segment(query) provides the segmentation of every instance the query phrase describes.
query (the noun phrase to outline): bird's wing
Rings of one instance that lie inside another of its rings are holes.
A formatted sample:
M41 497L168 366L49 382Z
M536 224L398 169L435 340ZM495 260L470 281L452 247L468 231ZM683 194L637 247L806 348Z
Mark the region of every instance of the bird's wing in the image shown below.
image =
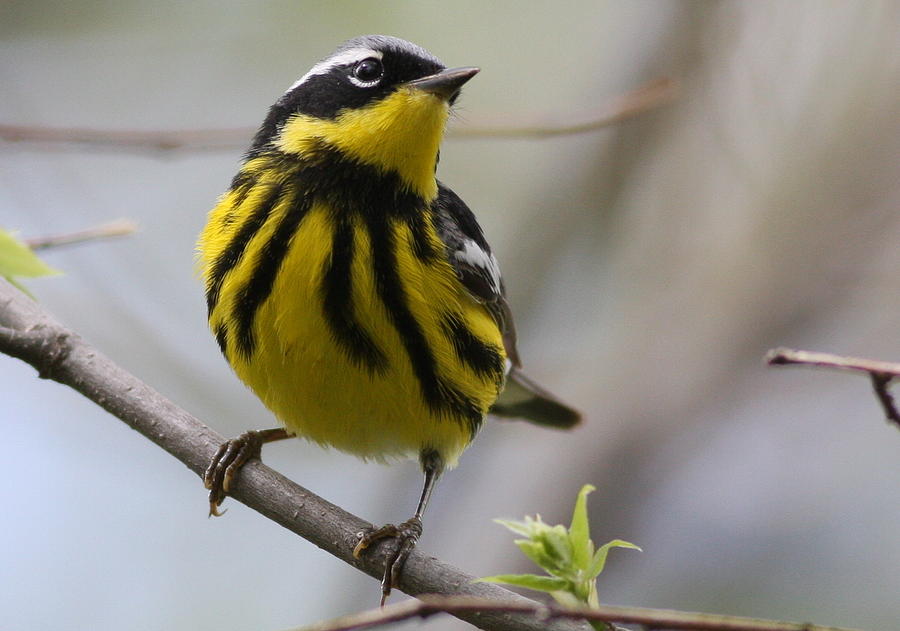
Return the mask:
M433 207L436 212L438 233L444 244L448 258L459 279L472 297L487 308L500 329L506 354L512 366L520 366L520 361L516 345L516 334L512 314L505 296L505 290L498 263L492 252L474 215L462 200L450 189L439 183L439 191Z
M434 204L439 235L445 245L448 258L458 277L473 298L484 305L489 311L501 330L505 350L510 363L504 390L489 412L495 416L522 418L544 426L563 428L572 427L580 421L580 413L567 405L526 377L519 369L521 364L516 347L516 334L512 314L505 296L505 290L498 264L473 214L463 201L450 189L439 183L439 192Z

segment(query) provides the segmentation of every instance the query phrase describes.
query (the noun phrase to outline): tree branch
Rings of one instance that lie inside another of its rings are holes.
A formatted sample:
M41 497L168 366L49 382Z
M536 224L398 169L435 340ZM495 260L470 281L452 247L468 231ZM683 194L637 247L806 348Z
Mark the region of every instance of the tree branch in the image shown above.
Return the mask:
M875 394L885 413L888 420L900 427L900 416L893 397L889 390L890 382L895 378L900 377L900 364L896 363L836 355L828 353L806 351L783 348L776 348L766 353L766 362L770 365L802 365L868 373L870 377Z
M0 139L9 142L25 142L40 145L52 145L69 144L87 147L139 152L152 151L172 152L177 150L194 152L239 150L245 148L255 131L250 128L222 128L185 130L150 130L144 131L83 128L62 128L35 126L1 124L0 129Z
M33 301L0 278L0 351L31 364L40 376L70 386L169 452L200 476L224 438L110 360L50 316ZM474 583L475 578L415 550L403 569L399 589L422 598L302 628L306 631L339 631L368 628L415 617L423 618L444 611L486 630L569 631L588 629L583 620L639 624L649 628L712 631L851 631L832 627L676 611L604 606L593 610L571 610L535 602L490 583ZM330 503L254 460L243 467L231 496L374 578L380 578L387 550L378 544L361 559L352 558L358 532L371 525ZM865 371L884 380L900 373L900 365L782 349L769 353L769 363L805 363Z
M39 375L73 388L173 455L200 477L223 438L201 422L123 369L54 319L39 306L4 280L0 278L0 351L27 362L38 370ZM358 532L372 525L310 492L257 461L250 461L242 470L231 496L347 563L376 578L381 577L388 547L376 544L359 560L351 556ZM415 550L405 564L398 587L408 594L435 593L470 596L537 607L537 603L493 584L472 583L476 579L439 560ZM556 621L550 627L528 614L459 612L458 617L486 630L571 631L587 627L566 621ZM198 484L198 510L205 509L205 502L200 500L202 487Z
M704 631L856 631L851 629L741 617L657 609L605 606L592 609L573 609L550 605L519 603L500 603L479 598L455 596L451 597L425 594L418 600L411 600L338 618L325 622L297 628L290 631L348 631L373 628L414 618L424 619L439 613L486 612L527 613L546 623L563 618L574 619L584 619L609 623L638 624L650 629L658 629Z
M48 236L25 239L24 242L33 250L47 249L67 245L102 239L124 236L134 233L138 227L135 222L127 219L121 219L75 232Z
M448 130L448 138L536 138L586 133L624 121L673 101L677 95L677 83L672 79L663 77L652 81L612 100L601 107L579 117L571 116L564 118L546 115L527 120L510 121L508 117L494 121L476 122Z
M157 130L142 131L75 128L54 128L12 125L0 125L0 139L10 142L24 142L55 145L66 144L134 151L172 151L177 150L194 152L244 149L256 130L251 128L178 130L167 131ZM677 84L673 79L662 77L647 83L580 117L561 117L557 115L545 115L517 121L508 116L494 121L485 121L462 125L451 125L447 133L448 138L531 138L584 133L621 122L672 101L677 96Z

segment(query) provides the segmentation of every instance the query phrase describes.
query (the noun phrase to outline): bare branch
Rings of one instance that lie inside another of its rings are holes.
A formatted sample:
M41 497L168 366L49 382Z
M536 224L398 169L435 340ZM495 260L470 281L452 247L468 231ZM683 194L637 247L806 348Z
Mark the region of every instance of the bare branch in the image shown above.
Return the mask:
M23 360L35 367L41 375L73 388L157 444L201 476L223 438L197 419L130 374L54 319L39 306L4 280L0 280L0 351ZM235 499L254 509L349 564L376 578L380 579L389 547L376 544L360 559L354 559L352 553L359 532L371 525L294 483L257 461L251 461L242 469L231 494ZM495 585L473 582L475 578L439 560L415 550L405 564L398 588L409 594L434 593L475 596L492 600L538 606L535 602ZM527 615L510 616L500 613L460 612L459 617L483 629L510 631L514 629L568 631L586 627L559 620L549 627ZM205 490L198 484L198 511L206 509ZM373 602L377 602L377 590L373 585Z
M223 438L97 351L4 280L0 279L0 351L25 361L37 369L40 376L70 386L147 437L200 475ZM305 628L309 631L341 631L375 626L415 617L426 617L437 612L447 612L486 630L562 631L587 628L569 618L639 624L656 629L688 629L712 631L849 631L841 629L802 624L673 611L608 606L586 611L574 611L537 603L489 583L473 583L475 579L438 560L414 550L406 564L398 587L409 594L424 594L422 601L412 601ZM244 467L232 493L233 497L348 563L376 578L380 577L387 550L379 545L362 559L352 558L358 532L371 525L281 476L258 461L251 461ZM834 365L854 369L873 362L843 358L823 364L823 354L799 355L794 351L780 351L771 355L772 363L806 363L814 355L816 365ZM875 363L880 368L872 374L885 374L885 363Z
M579 117L540 116L529 121L504 119L493 121L475 122L462 127L453 127L448 131L449 138L534 138L577 134L589 132L621 122L673 101L677 95L677 83L669 78L659 78L644 85L609 102L605 106Z
M888 420L900 427L900 413L896 407L894 399L889 390L890 382L895 378L900 377L900 363L889 362L836 355L828 353L797 350L784 348L778 348L767 352L766 361L769 365L802 365L868 373L870 377L876 396L883 408Z
M572 609L549 605L518 603L505 603L470 597L449 597L425 594L413 600L366 611L295 629L290 631L348 631L373 628L414 618L426 618L439 613L474 613L478 612L527 613L546 624L553 620L564 618L628 624L639 624L651 629L692 630L697 631L855 631L850 629L808 624L669 610L606 606L590 609Z
M176 130L169 131L155 130L142 131L77 128L52 128L32 126L0 125L0 139L10 142L24 142L46 145L72 144L89 147L136 151L227 151L244 149L255 131L251 128ZM614 99L599 108L579 117L552 115L537 116L526 120L516 120L509 116L493 121L483 120L464 125L453 125L448 129L447 138L532 138L584 133L621 122L672 101L677 96L677 83L669 78L659 78Z
M83 230L71 233L26 239L24 242L33 250L47 249L67 245L102 239L124 236L134 233L138 228L136 222L126 219L118 220Z
M182 130L151 130L145 131L78 128L55 128L32 126L0 125L0 139L10 142L26 142L41 145L51 145L68 144L96 148L138 151L169 151L181 150L199 152L244 149L255 131L248 128Z
M768 352L765 361L771 365L786 365L797 364L864 372L888 374L892 376L900 376L900 363L896 363L837 355L829 353L798 350L783 348L777 348Z

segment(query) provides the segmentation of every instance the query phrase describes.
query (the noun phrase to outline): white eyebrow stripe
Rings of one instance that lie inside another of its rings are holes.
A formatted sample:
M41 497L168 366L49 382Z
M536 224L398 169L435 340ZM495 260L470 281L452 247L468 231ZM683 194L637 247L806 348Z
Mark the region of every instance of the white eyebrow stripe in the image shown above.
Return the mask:
M286 93L290 92L308 80L311 76L326 74L334 68L342 65L351 64L369 58L376 58L380 60L383 58L383 52L360 47L352 48L341 51L321 61L314 66L304 75L286 90Z

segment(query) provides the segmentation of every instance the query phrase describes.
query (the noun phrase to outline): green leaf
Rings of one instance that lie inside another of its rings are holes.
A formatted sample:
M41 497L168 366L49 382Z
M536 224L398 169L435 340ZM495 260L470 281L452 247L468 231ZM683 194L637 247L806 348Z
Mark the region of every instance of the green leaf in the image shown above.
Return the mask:
M599 599L596 587L596 577L603 570L610 548L618 547L641 550L635 545L623 540L612 540L595 552L595 545L590 537L587 507L587 496L596 488L588 484L581 488L576 501L570 526L556 525L552 526L543 522L538 514L534 517L526 516L523 521L494 520L524 538L513 541L527 557L552 576L526 575L498 575L479 580L504 583L521 587L547 592L558 602L570 605L599 607Z
M505 574L475 579L480 582L502 583L534 590L546 592L551 592L564 591L568 589L569 585L568 581L560 578L529 574Z
M535 541L541 542L548 562L540 564L545 570L555 573L564 572L571 572L572 566L572 548L567 531L563 526L557 525L552 527L548 526L535 536Z
M615 547L620 548L635 549L633 550L642 551L640 547L627 541L616 539L605 544L598 549L592 560L588 574L591 579L595 578L603 571L609 550Z
M541 521L540 514L534 517L526 516L524 522L504 520L494 520L512 531L527 537L523 539L516 539L514 542L526 556L536 564L549 572L558 576L572 574L571 567L572 552L568 532L565 527L560 525L551 526Z
M586 570L591 563L591 558L593 554L593 544L590 537L587 509L587 495L596 489L593 485L585 484L579 492L573 512L571 524L569 530L569 536L573 557L573 564L577 569Z
M545 569L554 565L546 552L545 546L542 543L528 539L519 539L514 541L524 555L537 565Z
M497 518L492 521L505 527L515 533L523 536L530 537L532 530L529 523L525 522L501 519Z
M28 246L8 231L0 229L0 275L10 279L17 277L37 277L60 274L60 272L49 266L36 256Z

